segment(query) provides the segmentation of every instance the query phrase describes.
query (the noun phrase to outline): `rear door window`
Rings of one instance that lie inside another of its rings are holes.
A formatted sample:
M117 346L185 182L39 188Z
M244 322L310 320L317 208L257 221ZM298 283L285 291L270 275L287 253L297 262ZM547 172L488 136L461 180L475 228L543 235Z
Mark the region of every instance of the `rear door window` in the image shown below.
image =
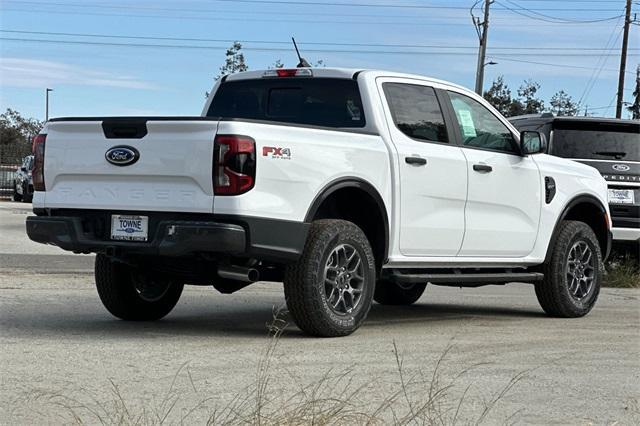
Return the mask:
M358 86L356 80L328 78L315 78L272 78L232 81L221 84L213 99L207 115L211 117L248 119L337 128L360 128L366 125Z
M394 123L399 130L409 137L420 141L448 143L447 131L440 105L433 88L419 85L399 83L384 83L383 88Z

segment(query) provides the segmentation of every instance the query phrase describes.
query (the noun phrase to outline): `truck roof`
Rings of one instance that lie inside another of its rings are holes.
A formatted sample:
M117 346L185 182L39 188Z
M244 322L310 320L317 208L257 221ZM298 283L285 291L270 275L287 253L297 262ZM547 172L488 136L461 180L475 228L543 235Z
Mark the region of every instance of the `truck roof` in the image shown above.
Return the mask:
M310 68L314 77L327 78L343 78L350 79L355 78L361 74L366 74L374 77L395 77L408 78L431 82L458 88L464 90L469 91L469 89L459 85L446 81L433 78L427 76L390 71L370 69L348 68L338 68L320 67L318 68ZM225 81L232 81L262 78L265 72L270 70L256 70L232 74L225 77Z
M602 117L568 116L555 116L551 113L547 113L522 115L520 116L509 117L508 120L513 123L523 124L526 122L539 124L555 122L576 122L591 123L614 124L633 124L637 122L630 120Z

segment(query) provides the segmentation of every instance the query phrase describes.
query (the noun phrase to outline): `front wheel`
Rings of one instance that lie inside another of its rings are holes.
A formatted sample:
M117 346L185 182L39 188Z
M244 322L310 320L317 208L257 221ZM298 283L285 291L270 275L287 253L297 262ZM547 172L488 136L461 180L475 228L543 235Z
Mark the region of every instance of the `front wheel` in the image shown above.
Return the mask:
M558 229L554 244L551 248L551 255L548 262L544 264L544 279L535 285L535 291L539 302L544 311L551 316L570 318L583 316L590 312L595 304L598 297L604 269L601 251L598 240L592 229L585 223L577 221L563 221Z
M353 333L364 321L371 307L376 276L374 256L369 242L361 229L354 224L343 220L320 220L312 223L302 256L296 263L288 267L285 273L284 286L286 300L289 312L299 328L310 335L328 337L344 336Z
M104 306L111 314L120 319L134 321L151 321L159 319L167 315L177 303L183 290L183 284L178 284L138 268L122 263L113 261L104 255L98 254L95 261L95 280L99 296Z

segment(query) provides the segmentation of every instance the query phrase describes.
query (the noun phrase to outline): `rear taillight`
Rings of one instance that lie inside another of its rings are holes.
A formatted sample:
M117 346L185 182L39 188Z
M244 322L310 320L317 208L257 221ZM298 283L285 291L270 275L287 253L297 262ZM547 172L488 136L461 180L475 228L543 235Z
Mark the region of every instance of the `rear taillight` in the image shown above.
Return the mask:
M255 141L251 138L246 136L230 135L218 135L215 139L214 148L213 171L213 177L214 193L217 195L238 195L246 192L253 188L255 181L256 162L255 149Z
M35 136L33 140L33 145L32 147L34 155L34 165L32 173L33 186L35 191L45 191L44 166L45 148L46 134L40 134Z

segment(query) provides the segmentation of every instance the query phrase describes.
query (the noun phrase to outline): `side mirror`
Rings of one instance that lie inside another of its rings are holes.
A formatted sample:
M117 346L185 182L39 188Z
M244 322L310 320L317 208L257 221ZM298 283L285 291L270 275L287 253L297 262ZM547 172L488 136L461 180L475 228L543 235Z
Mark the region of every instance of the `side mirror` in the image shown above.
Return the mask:
M543 153L545 153L547 149L546 139L544 135L536 131L522 131L520 135L520 141L522 149L522 153L525 155Z

